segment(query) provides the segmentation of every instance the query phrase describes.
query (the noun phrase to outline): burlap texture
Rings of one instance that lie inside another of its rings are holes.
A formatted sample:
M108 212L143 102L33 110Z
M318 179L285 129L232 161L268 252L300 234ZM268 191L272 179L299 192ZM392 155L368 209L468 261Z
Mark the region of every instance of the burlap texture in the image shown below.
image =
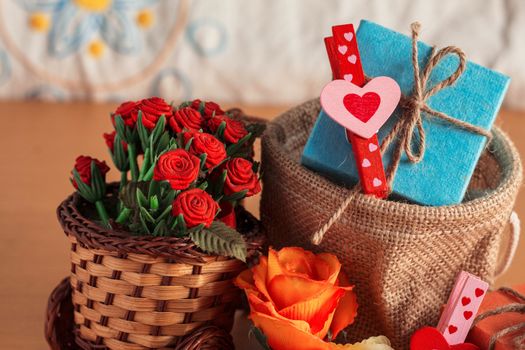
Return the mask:
M407 348L410 336L414 330L426 325L436 326L441 307L446 301L458 272L464 270L474 274L491 283L497 266L501 239L513 207L522 178L522 169L518 154L508 138L498 128L494 129L494 139L482 157L470 184L467 200L461 205L442 207L429 207L377 199L371 196L358 194L340 219L330 229L319 246L311 245L311 237L333 214L350 191L333 183L300 165L300 156L321 107L317 99L305 103L276 118L269 126L262 140L263 190L261 206L261 218L271 245L277 248L285 246L300 246L316 252L331 252L338 256L355 287L360 305L356 322L347 329L350 341L356 341L371 336L383 334L389 337L396 349Z

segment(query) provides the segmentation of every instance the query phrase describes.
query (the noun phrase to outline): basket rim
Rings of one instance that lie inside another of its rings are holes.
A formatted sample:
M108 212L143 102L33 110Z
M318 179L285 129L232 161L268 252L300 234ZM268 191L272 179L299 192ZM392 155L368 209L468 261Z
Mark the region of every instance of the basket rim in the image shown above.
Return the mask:
M477 216L481 209L492 210L508 198L510 192L515 196L517 191L511 190L518 187L522 179L522 165L518 152L509 137L498 127L494 126L491 131L494 137L491 144L495 151L491 152L502 169L503 175L498 185L493 189L479 197L459 204L440 206L427 206L414 203L399 202L381 199L361 193L356 194L353 201L358 206L371 210L383 208L393 215L418 215L430 220L441 218L446 215L448 219L463 219L467 216ZM270 122L261 140L263 153L265 148L270 149L272 153L277 154L280 162L282 162L296 173L305 172L312 178L323 183L323 187L330 189L328 196L343 198L351 194L351 189L337 184L307 168L295 160L285 151L281 141L282 121L295 117L299 114L308 113L315 108L319 114L320 108L319 98L314 98L290 109L280 115Z
M179 261L190 261L194 264L203 264L211 260L215 260L219 255L202 252L189 237L161 237L149 235L133 236L128 232L120 230L108 229L101 226L96 222L84 216L76 206L83 200L77 192L73 192L59 205L56 211L58 220L66 236L72 235L81 244L90 249L98 249L116 252L120 254L143 254L155 257L162 257ZM248 251L248 256L256 254L262 246L264 241L259 221L241 205L236 206L238 216L252 225L251 229L241 233L245 234ZM229 257L224 258L233 259Z

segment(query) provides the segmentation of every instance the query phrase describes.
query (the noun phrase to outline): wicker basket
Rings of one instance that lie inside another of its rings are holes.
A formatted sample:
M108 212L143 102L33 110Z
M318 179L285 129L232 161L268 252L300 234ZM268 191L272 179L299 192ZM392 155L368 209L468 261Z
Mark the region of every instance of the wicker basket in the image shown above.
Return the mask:
M52 350L76 350L80 349L75 342L74 336L73 307L71 300L71 291L70 278L66 277L55 288L49 296L46 315L45 332L46 339ZM208 325L200 328L185 337L174 350L225 350L234 348L232 336L227 331L215 326Z
M171 349L178 348L187 341L189 334L205 325L212 325L227 331L231 330L235 308L240 302L240 291L232 285L232 279L245 268L245 264L235 259L204 254L187 238L140 236L131 236L127 233L104 229L84 216L88 208L87 204L78 194L72 194L57 209L58 218L71 243L71 298L73 306L75 340L77 345L83 349L101 349L130 350L167 348ZM238 212L238 229L248 237L249 257L253 259L261 245L258 221L240 206Z

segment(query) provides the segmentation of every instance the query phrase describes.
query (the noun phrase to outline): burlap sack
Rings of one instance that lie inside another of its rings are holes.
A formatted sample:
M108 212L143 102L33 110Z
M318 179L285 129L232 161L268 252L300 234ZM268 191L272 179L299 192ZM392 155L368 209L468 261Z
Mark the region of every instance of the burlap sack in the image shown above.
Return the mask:
M371 196L358 194L342 216L330 229L319 246L311 244L312 234L325 224L350 192L300 165L300 156L320 109L319 100L311 100L285 113L271 122L262 140L263 190L261 206L261 217L271 245L278 248L285 246L300 246L313 251L331 252L338 256L355 287L360 305L356 322L347 329L350 341L355 341L371 336L382 334L389 337L396 349L407 348L410 336L414 330L426 325L437 326L441 306L446 302L458 271L466 270L489 282L493 281L496 272L501 239L510 216L522 177L522 169L518 154L508 138L498 128L494 129L494 139L481 159L471 182L468 195L469 200L460 205L444 207L429 207L377 199Z

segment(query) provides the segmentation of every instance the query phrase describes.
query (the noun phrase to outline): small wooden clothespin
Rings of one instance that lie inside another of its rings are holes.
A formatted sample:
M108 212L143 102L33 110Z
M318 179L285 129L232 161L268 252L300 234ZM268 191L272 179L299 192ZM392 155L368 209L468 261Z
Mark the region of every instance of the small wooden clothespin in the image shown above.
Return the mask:
M471 327L483 299L488 289L488 283L469 273L462 271L457 278L453 289L450 295L447 303L439 321L437 328L443 335L450 345L460 344L464 342Z
M343 79L362 88L365 83L364 73L362 67L355 34L354 29L352 24L346 24L332 27L332 37L328 37L324 39L334 79ZM352 145L361 184L364 193L373 195L379 198L386 198L389 192L385 174L379 145L377 135L367 138L359 136L347 129L347 138ZM371 98L370 103L375 103Z

